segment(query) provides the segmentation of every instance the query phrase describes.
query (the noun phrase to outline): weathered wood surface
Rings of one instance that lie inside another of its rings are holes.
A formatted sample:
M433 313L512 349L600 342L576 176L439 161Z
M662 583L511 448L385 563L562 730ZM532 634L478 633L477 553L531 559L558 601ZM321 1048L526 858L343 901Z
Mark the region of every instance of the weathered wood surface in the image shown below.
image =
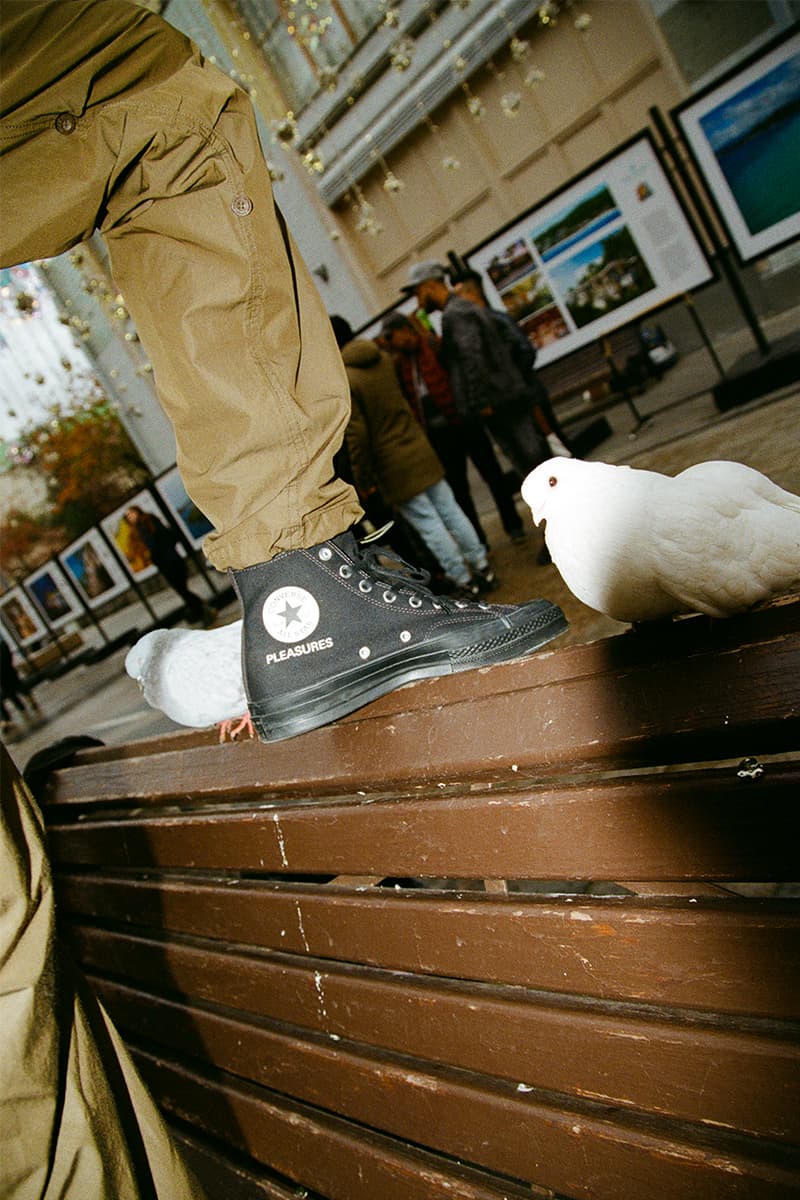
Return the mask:
M225 801L277 793L308 795L424 785L453 780L509 782L522 775L667 763L698 762L783 751L800 747L800 602L796 601L725 622L710 623L704 618L685 619L654 633L632 633L586 645L545 652L524 661L414 684L395 692L342 721L286 742L242 745L234 753L220 754L214 731L164 737L122 748L82 752L72 770L53 773L45 798L66 807L196 798Z
M64 930L213 1195L230 1200L286 1200L305 1187L311 1200L564 1197L580 1200L769 1200L800 1194L800 904L791 898L746 899L725 889L729 882L800 880L796 811L800 786L800 600L727 622L682 621L654 636L633 635L403 689L337 724L282 744L217 746L208 732L81 752L73 766L52 773L44 797ZM750 755L760 758L761 772L740 766Z

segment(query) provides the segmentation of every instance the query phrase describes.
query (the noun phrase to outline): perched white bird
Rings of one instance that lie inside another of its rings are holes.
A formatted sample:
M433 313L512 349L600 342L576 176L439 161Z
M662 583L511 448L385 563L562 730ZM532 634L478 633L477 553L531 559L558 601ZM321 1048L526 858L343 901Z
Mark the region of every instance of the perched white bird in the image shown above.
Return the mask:
M715 617L727 616L784 592L800 581L800 497L781 489L759 472L736 462L719 461L696 464L673 478L655 472L574 459L554 458L540 465L525 479L521 494L532 511L535 524L546 521L546 542L553 560L570 590L587 605L620 621L648 621L695 610Z
M176 723L195 728L221 724L221 741L226 731L235 735L231 727L233 720L247 717L248 709L242 670L242 620L212 630L162 629L149 632L136 642L126 656L125 667L128 674L137 681L148 704L161 711Z

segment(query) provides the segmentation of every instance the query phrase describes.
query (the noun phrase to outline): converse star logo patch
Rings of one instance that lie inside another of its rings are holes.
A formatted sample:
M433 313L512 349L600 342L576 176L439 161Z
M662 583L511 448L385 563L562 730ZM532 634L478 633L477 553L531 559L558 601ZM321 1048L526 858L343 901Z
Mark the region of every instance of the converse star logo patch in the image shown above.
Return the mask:
M317 627L319 620L319 607L312 594L300 587L288 586L273 591L263 603L262 618L265 629L275 640L289 644L297 643L309 637Z

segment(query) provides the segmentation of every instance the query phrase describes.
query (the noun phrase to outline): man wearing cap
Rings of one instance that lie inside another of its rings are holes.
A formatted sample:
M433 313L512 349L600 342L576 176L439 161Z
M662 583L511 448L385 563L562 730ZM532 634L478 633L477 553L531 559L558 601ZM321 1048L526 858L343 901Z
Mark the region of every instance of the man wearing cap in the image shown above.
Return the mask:
M414 294L420 306L428 313L442 311L442 356L450 377L457 405L465 420L484 423L519 475L523 478L541 462L552 455L534 420L530 382L517 362L517 348L507 329L490 309L481 307L455 294L448 285L446 268L434 260L418 262L411 267L405 291Z

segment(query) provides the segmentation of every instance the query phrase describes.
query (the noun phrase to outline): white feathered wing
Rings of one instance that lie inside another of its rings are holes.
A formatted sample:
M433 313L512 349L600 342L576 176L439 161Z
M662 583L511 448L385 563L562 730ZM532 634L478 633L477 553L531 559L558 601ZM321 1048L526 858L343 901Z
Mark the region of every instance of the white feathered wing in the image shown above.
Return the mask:
M244 686L241 654L242 624L241 620L211 630L192 630L181 628L170 630L155 630L142 637L130 650L125 661L126 672L138 682L147 703L162 712L176 723L194 728L203 728L244 715L249 709Z

